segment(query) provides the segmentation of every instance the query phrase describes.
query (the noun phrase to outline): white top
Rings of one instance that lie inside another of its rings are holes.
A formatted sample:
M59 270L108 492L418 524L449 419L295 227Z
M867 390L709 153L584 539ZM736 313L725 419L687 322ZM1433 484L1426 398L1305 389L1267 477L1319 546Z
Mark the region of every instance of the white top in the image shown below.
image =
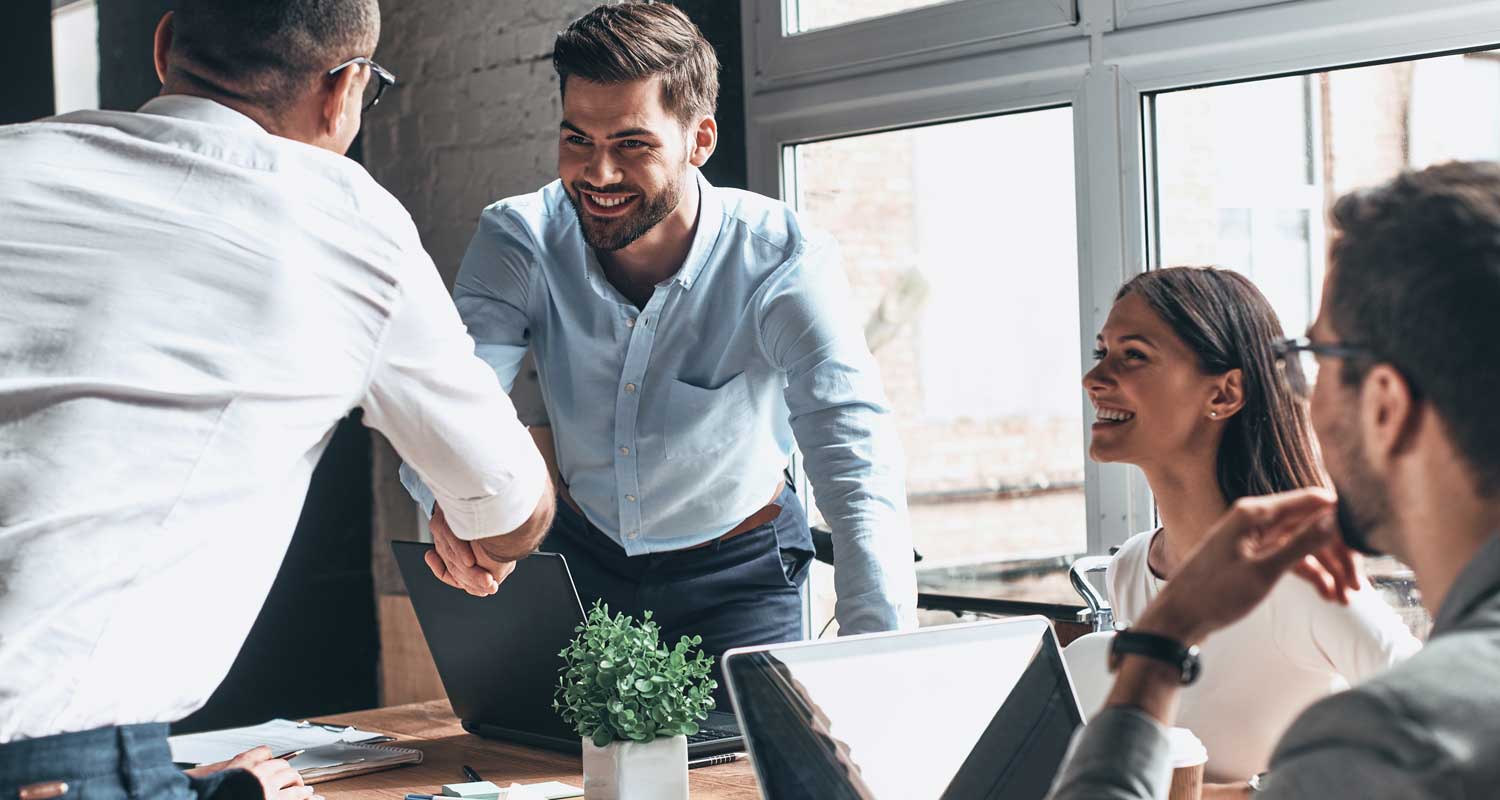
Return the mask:
M467 538L507 532L526 520L541 496L547 473L490 368L473 356L473 348L406 211L353 160L266 133L249 118L205 99L171 96L154 99L137 113L85 112L0 129L0 486L0 742L104 726L177 719L199 707L224 677L271 587L297 519L311 474L337 422L357 406L436 492L456 532Z
M1208 637L1200 646L1202 673L1198 681L1183 691L1176 725L1190 729L1208 750L1208 780L1239 781L1266 770L1276 742L1298 714L1314 701L1361 681L1414 654L1422 646L1373 588L1367 585L1345 606L1323 600L1306 581L1288 574L1272 590L1267 599L1242 620ZM1131 536L1114 557L1106 575L1117 625L1129 625L1166 584L1148 568L1147 557L1154 530Z

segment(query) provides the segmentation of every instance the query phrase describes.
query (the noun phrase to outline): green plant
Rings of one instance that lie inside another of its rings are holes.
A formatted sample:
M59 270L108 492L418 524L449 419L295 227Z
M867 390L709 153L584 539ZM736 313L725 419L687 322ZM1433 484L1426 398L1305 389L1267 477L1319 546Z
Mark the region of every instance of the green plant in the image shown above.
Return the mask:
M715 703L712 694L718 683L708 677L714 660L697 649L702 637L684 637L670 650L659 640L660 630L647 611L641 624L622 612L611 619L607 607L596 602L571 644L559 654L565 662L552 705L580 736L589 738L601 748L617 740L644 742L660 737L695 734Z

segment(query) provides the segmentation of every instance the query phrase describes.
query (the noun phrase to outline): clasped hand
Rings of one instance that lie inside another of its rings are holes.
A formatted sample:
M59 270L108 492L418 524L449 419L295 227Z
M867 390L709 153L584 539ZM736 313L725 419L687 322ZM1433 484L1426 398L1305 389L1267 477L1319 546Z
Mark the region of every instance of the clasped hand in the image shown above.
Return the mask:
M425 560L435 576L448 585L476 596L487 596L495 593L501 583L515 567L515 559L500 557L488 550L483 542L469 542L458 537L447 523L441 507L435 504L429 527L435 548L425 554Z

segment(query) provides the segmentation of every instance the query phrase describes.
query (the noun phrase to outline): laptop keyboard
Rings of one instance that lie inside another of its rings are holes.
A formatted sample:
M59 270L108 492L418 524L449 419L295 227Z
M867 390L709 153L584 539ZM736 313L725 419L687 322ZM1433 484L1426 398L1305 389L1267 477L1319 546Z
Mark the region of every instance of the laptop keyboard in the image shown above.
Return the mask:
M687 737L688 744L720 740L734 738L740 735L736 732L723 729L705 728L701 728L698 732Z

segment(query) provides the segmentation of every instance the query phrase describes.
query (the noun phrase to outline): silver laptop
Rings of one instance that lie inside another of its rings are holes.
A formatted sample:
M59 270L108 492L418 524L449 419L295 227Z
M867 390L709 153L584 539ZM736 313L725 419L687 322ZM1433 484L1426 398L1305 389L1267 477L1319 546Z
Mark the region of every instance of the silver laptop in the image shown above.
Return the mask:
M725 655L725 673L750 756L766 799L817 798L821 800L960 800L1044 798L1076 728L1083 723L1080 708L1049 622L1040 616L817 641L735 649Z

